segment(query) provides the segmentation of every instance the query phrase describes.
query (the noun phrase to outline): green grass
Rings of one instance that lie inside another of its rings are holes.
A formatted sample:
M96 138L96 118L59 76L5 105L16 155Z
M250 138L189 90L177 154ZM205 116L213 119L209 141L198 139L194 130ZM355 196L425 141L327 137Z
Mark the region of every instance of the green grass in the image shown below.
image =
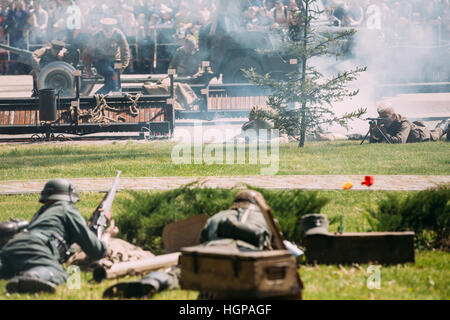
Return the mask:
M305 286L304 299L338 299L343 300L356 299L360 300L373 299L379 300L383 299L394 300L422 300L426 299L433 300L450 300L450 254L443 252L421 251L416 253L415 264L388 266L380 266L380 289L374 289L370 290L367 286L367 280L372 273L368 270L368 265L358 265L341 267L331 266L301 266L300 274Z
M212 176L235 175L259 175L265 165L243 164L174 164L171 159L171 151L176 144L171 142L156 142L140 143L130 141L126 142L115 142L99 145L64 145L4 144L0 151L0 180L31 179L45 179L57 177L75 178L80 177L112 177L120 169L123 177L152 176ZM314 174L324 175L337 174L385 174L408 175L450 175L450 155L448 142L436 142L400 145L366 144L360 146L357 141L345 141L341 142L319 142L309 143L302 150L294 144L282 144L279 151L280 157L278 175L294 174L307 175Z
M367 289L366 282L370 275L367 270L368 265L339 267L337 266L301 266L299 271L305 286L303 294L305 299L450 299L450 253L435 251L416 251L416 264L381 266L380 281L381 289ZM380 191L365 192L348 190L350 191L320 191L318 195L329 197L333 200L321 211L330 217L344 215L345 231L364 231L369 227L362 214L366 206L373 207L378 199L392 192ZM58 287L56 294L24 295L15 294L7 296L5 289L6 281L0 280L0 299L73 299L90 300L101 299L103 291L109 286L117 282L117 280L108 280L98 284L93 282L91 273L82 272L81 290L70 290L64 285ZM38 195L15 195L13 196L0 196L0 222L14 217L29 219L39 209ZM96 193L81 193L81 201L76 204L83 216L88 217L101 199L104 194ZM153 299L196 299L198 294L194 291L174 290L156 294ZM118 200L127 197L127 193L120 192L116 195ZM120 280L123 281L136 279L139 277L128 277ZM333 224L329 231L334 231L337 226ZM401 196L405 196L411 192L401 192Z

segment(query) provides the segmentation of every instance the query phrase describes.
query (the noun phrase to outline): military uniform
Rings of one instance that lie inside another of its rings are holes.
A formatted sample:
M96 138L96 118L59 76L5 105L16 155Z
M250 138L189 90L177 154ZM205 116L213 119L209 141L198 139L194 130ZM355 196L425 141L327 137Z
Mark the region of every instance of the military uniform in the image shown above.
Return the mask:
M112 91L116 91L120 90L118 79L114 67L115 62L120 60L122 67L121 72L128 66L130 59L130 49L125 35L119 28L112 28L112 35L110 38L106 37L104 29L93 35L86 48L83 54L83 62L86 69L90 70L92 64L94 65L98 73L104 77L104 86L95 93L97 94L106 94ZM101 19L109 21L101 22L105 25L114 25L116 22L110 22L109 19Z
M90 231L84 219L80 214L73 203L66 201L57 201L49 205L45 205L35 214L28 227L28 231L18 234L3 247L0 253L0 258L2 266L0 271L2 278L10 278L17 275L32 275L55 284L61 284L66 281L67 275L61 264L64 259L64 254L72 243L77 243L91 257L95 259L101 259L107 254L107 245L98 239L94 233Z
M408 119L398 114L397 113L396 118L390 126L386 128L386 132L385 134L389 141L393 143L410 143L417 142L436 141L440 139L445 133L441 128L437 128L433 130L429 130L422 121L416 121L412 123ZM381 134L375 127L370 127L370 143L386 142Z
M236 247L247 250L262 250L270 248L271 239L271 235L265 219L258 206L252 204L245 208L236 208L222 211L216 214L207 221L201 233L200 241L203 246L229 246ZM243 224L251 228L255 231L256 238L254 240L246 239L238 234L232 235L233 231L229 232L223 232L221 226L225 225L224 222L227 221L234 223L240 222L244 215L248 215L246 220Z
M43 47L33 52L32 57L32 66L34 70L40 70L41 67L46 65L52 62L59 61L61 60L56 56L52 54L52 49L49 47Z
M3 246L0 252L0 278L11 278L6 287L8 292L26 292L31 293L44 291L49 292L54 292L56 286L65 282L68 276L62 266L70 254L69 249L72 244L77 243L92 259L101 259L107 255L107 244L97 238L95 233L89 229L84 219L80 214L74 204L78 201L78 195L74 186L68 181L64 179L53 179L47 182L41 194L39 201L44 204L31 220L26 230L18 233Z

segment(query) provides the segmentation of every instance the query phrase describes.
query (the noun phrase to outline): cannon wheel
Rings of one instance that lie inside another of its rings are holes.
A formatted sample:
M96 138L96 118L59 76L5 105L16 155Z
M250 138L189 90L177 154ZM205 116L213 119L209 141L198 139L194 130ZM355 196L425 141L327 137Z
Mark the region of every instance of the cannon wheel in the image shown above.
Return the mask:
M73 73L75 70L75 68L69 64L61 61L53 62L46 65L41 69L37 82L38 89L49 88L55 89L58 93L62 89L61 96L70 96L74 95L74 78Z
M61 95L62 97L73 96L75 95L75 78L72 73L76 70L72 65L62 61L55 61L57 62L52 62L46 65L41 69L37 82L37 86L39 90L45 88L49 88L56 89L57 92L62 90ZM94 86L94 83L88 83L82 81L80 88L80 95L88 95L92 90Z

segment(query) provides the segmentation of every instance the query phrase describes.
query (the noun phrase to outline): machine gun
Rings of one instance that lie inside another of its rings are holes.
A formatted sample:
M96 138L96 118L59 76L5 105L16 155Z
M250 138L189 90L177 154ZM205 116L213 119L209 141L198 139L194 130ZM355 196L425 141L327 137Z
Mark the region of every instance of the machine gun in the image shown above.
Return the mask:
M4 245L16 234L24 230L28 227L29 223L28 221L21 219L14 219L12 220L0 223L0 249Z
M89 220L89 228L96 234L99 239L101 239L108 222L105 216L105 212L110 212L117 190L119 181L119 177L122 171L118 171L114 182L110 190L105 196L102 201L91 216Z
M379 117L375 118L367 118L364 120L369 121L369 125L370 127L368 131L364 137L360 145L362 145L372 130L378 130L378 131L382 136L388 144L392 144L392 143L389 139L383 132L380 128L379 126L380 122L382 122L388 119L389 118L384 118Z

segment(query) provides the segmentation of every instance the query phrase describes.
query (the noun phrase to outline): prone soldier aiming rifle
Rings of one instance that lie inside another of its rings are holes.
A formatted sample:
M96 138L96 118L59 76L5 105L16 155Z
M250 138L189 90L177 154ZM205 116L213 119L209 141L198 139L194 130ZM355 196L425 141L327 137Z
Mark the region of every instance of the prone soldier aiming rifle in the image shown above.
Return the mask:
M55 293L56 285L62 284L69 278L62 265L70 256L73 252L71 245L77 243L84 252L91 258L97 260L106 256L110 238L119 232L109 212L117 189L119 172L111 190L105 197L91 218L89 227L74 205L79 199L74 185L65 179L53 179L47 182L42 191L39 201L44 204L33 217L29 224L25 221L12 221L0 224L4 228L0 228L0 239L6 240L6 244L0 249L0 279L10 279L6 286L8 292L30 293L43 292Z

